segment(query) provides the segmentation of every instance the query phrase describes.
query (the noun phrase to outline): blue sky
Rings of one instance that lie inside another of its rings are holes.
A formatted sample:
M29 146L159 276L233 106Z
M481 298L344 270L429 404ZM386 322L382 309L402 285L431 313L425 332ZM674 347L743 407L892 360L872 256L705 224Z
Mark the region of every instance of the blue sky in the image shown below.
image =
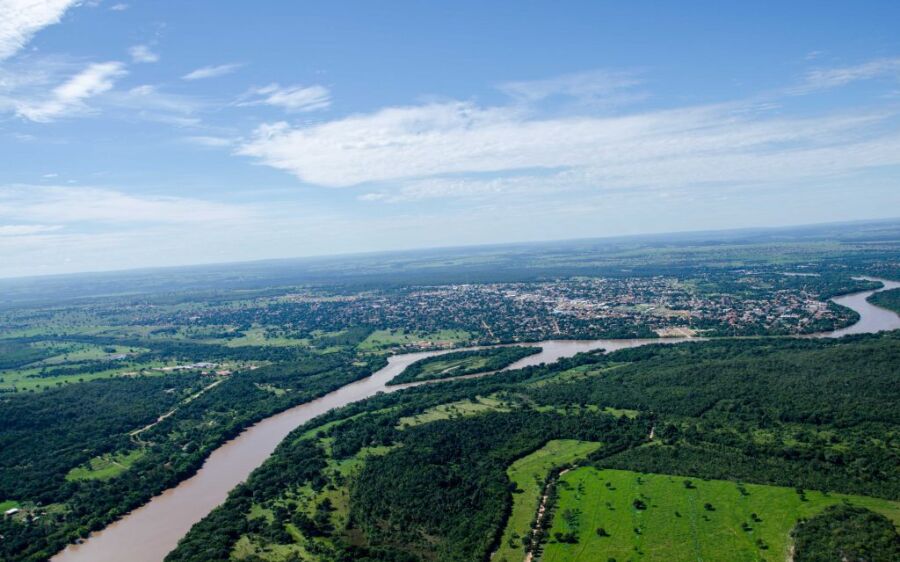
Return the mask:
M900 2L316 2L0 0L0 277L425 247L900 217Z

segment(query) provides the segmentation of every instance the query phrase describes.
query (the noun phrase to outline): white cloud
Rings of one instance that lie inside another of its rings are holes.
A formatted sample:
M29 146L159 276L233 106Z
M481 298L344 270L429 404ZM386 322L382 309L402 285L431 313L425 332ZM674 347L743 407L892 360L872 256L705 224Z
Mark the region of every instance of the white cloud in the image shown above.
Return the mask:
M193 136L185 137L184 140L192 144L210 148L219 148L231 146L234 144L234 139L212 136L200 135L198 136Z
M108 8L113 11L124 11L128 9L128 4L122 3L118 3L113 5Z
M233 63L214 66L206 66L196 69L182 77L183 80L188 80L188 81L213 78L229 74L233 72L241 66L241 64Z
M843 86L853 82L887 76L892 76L900 78L900 58L883 58L857 65L837 68L819 69L808 72L805 77L803 84L797 89L800 93Z
M61 230L62 226L58 225L24 224L16 224L12 225L0 225L0 237L7 236L25 236Z
M101 223L130 225L137 223L165 224L196 223L214 223L239 219L248 217L248 211L240 207L196 199L166 196L133 195L120 191L105 188L26 185L0 186L0 217L7 217L13 220L54 224Z
M49 97L40 101L20 100L15 101L15 110L18 115L32 121L41 122L47 122L56 118L85 111L88 107L83 103L89 98L107 92L113 87L116 79L125 73L124 66L121 62L93 63L65 82L53 89Z
M109 113L113 110L119 110L114 116L132 121L136 119L168 124L180 127L195 127L201 125L201 119L194 114L208 106L204 100L165 92L155 85L145 84L126 90L119 90L111 92L103 98Z
M900 164L900 134L880 131L897 116L890 114L853 114L788 119L766 110L739 104L693 107L612 117L579 116L541 119L514 109L455 102L387 109L303 127L293 127L283 122L259 126L250 140L239 146L236 153L257 158L264 164L290 172L306 183L332 187L372 184L389 186L364 197L383 200L429 198L435 194L472 193L478 190L541 188L551 192L557 188L610 189L700 185L704 183L761 181L770 182L848 172L866 167ZM483 180L471 175L493 174L501 179Z
M518 100L527 103L532 103L556 97L572 98L582 103L620 103L645 97L644 94L630 92L631 89L641 83L634 72L608 71L599 70L572 74L541 80L508 82L498 85L501 91Z
M186 115L196 112L201 106L200 102L192 98L164 92L154 85L144 84L125 91L121 91L110 94L110 100L114 105L130 109L143 110L149 110Z
M463 178L459 177L441 178L429 178L400 183L390 189L368 192L357 197L362 201L381 201L393 203L450 198L463 198L469 201L485 200L501 195L506 196L544 191L551 191L556 194L577 188L579 184L569 174L563 173L492 178Z
M77 4L77 0L0 0L0 57L0 61L13 55L24 47L38 31L47 26L58 23L69 8Z
M265 87L252 90L245 101L239 102L238 105L258 105L263 104L280 107L289 111L306 112L326 109L331 105L330 92L326 87L319 85L282 87L274 83Z
M160 58L158 54L151 51L150 47L146 45L135 45L128 50L133 62L138 63L153 63L158 62Z

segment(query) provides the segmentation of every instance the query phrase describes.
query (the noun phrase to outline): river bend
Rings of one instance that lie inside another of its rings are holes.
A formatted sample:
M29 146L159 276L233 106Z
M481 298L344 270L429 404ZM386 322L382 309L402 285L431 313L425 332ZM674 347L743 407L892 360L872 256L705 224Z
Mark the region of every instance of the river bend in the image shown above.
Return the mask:
M412 385L387 386L387 382L399 374L410 364L426 357L460 349L402 354L390 357L386 366L369 377L349 384L319 398L264 419L213 451L195 475L152 499L146 504L98 532L91 534L84 543L70 545L51 559L55 562L161 562L190 528L226 499L228 492L244 480L270 456L280 442L295 428L329 411L372 396L379 392L392 392ZM840 296L831 300L859 312L860 320L849 327L817 335L821 337L840 337L846 335L900 329L900 315L873 305L865 300L875 292L900 287L900 282L877 279L884 284L884 288ZM513 369L555 361L578 353L600 349L611 351L653 343L677 343L688 338L658 339L570 340L550 340L529 344L543 348L540 353L527 357L506 368Z

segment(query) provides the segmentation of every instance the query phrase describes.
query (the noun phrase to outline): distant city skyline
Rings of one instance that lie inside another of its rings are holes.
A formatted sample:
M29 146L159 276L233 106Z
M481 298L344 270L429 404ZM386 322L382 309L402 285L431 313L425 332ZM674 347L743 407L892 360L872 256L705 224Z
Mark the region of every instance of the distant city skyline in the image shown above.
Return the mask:
M900 5L895 2L817 3L496 2L292 3L0 0L0 277L111 270L436 247L893 218L900 214Z

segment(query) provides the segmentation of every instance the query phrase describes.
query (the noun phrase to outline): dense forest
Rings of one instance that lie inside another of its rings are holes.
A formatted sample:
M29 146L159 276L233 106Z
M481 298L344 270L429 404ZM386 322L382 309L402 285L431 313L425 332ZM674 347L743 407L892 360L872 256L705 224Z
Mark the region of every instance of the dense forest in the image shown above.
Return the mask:
M0 497L34 503L34 511L40 515L40 524L24 525L6 517L0 524L0 558L7 560L44 560L68 542L100 528L195 472L213 449L254 422L299 403L307 401L367 375L385 363L381 356L364 359L345 353L299 355L292 350L293 361L265 366L216 381L214 377L187 374L122 378L92 381L37 393L7 394L0 409L0 444L4 453L0 462ZM91 459L106 454L123 454L138 451L140 456L131 469L112 479L92 478L74 480L66 477L73 467L88 466ZM239 348L232 351L243 356L272 356L272 349ZM130 433L157 420L161 414L172 411L171 415L135 436ZM206 351L184 346L177 348L179 356L198 358L187 350Z
M876 305L893 311L900 314L900 288L887 290L876 293L869 297L869 302Z
M795 545L793 560L797 562L816 562L830 560L852 562L894 562L900 559L900 535L894 525L888 518L863 508L843 505L836 505L827 508L824 512L798 524L793 534Z
M504 468L552 439L569 438L603 442L604 446L588 460L596 466L860 494L900 500L900 481L896 469L900 456L895 437L900 429L900 335L893 333L832 340L733 340L635 348L607 354L587 354L549 366L540 366L383 395L325 416L296 431L261 469L232 493L228 501L192 530L169 557L169 562L224 559L240 540L259 545L290 545L318 560L476 560L488 557L504 524L512 492ZM348 475L335 470L343 459L357 459L362 468ZM247 517L261 509L271 517ZM637 410L635 417L615 413Z

